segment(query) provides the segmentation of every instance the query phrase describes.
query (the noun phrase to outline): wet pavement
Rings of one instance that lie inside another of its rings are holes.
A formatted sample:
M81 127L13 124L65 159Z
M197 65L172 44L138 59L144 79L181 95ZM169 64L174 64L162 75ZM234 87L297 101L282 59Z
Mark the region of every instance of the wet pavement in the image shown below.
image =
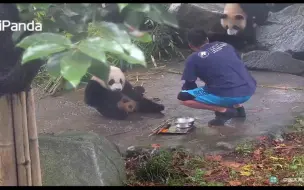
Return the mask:
M159 114L135 114L129 117L128 121L118 121L106 119L93 109L86 106L83 102L83 90L69 93L59 97L49 97L36 101L37 107L37 124L40 133L58 133L71 130L92 131L96 133L107 137L115 143L123 150L132 145L141 146L157 143L163 146L183 146L196 153L222 151L222 148L217 146L217 142L226 142L233 145L246 139L251 139L257 136L273 133L286 126L291 124L294 117L304 112L304 91L300 90L285 90L266 87L259 87L253 97L244 105L247 111L247 120L243 122L236 120L231 120L225 127L211 128L207 126L207 122L215 117L213 112L207 111L190 109L180 105L176 97L181 87L182 83L180 75L165 72L152 76L153 80L144 80L144 86L146 89L148 97L158 97L166 107L163 115ZM191 116L196 118L195 122L196 128L190 134L184 135L162 135L147 137L151 132L151 130L166 119L179 116ZM263 72L252 72L259 85L272 85L288 87L304 87L304 78L297 76L286 74ZM180 67L174 70L180 70Z

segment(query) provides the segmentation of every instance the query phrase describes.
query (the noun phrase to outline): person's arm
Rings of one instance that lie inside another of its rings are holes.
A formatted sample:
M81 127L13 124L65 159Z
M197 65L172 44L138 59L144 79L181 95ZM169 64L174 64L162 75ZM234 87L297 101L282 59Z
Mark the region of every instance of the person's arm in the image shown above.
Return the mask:
M185 82L182 87L182 90L189 90L197 88L197 84L195 82L197 78L195 68L196 70L195 58L196 58L194 54L190 56L189 57L186 61L185 66L184 72L183 70L182 80L186 81Z

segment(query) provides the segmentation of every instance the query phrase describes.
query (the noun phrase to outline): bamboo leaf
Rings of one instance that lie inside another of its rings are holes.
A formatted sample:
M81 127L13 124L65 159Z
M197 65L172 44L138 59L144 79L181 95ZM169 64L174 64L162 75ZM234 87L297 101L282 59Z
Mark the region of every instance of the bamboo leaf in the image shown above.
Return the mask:
M64 53L58 53L50 57L47 62L46 67L47 70L49 74L55 77L59 77L61 74L61 69L60 62L63 57L64 56L68 53L66 52L62 52Z
M25 50L25 51L22 58L22 64L27 63L27 62L32 60L41 58L46 57L54 53L60 52L66 49L66 48L67 47L56 44L41 44L43 45L39 45L31 46Z
M136 45L132 44L122 44L123 47L126 53L118 55L129 63L134 64L140 64L144 66L146 66L146 63L144 54Z
M96 60L92 60L91 66L88 70L88 71L90 74L95 76L101 79L102 80L107 81L108 79L110 69L109 65L108 65L104 63L102 63Z
M93 44L92 41L89 40L84 40L86 41L83 41L79 44L78 49L82 52L93 58L94 58L104 63L106 62L106 56L104 50L106 48L101 47L104 41L100 40L99 39L99 43L97 43L96 44L96 39Z
M115 23L106 22L102 22L98 24L96 24L97 29L98 28L105 38L113 39L119 43L125 43L130 44L131 42L130 36L128 34L125 30L121 30L118 25L114 24Z
M134 32L138 32L137 31L133 32L129 33L132 34L130 35L135 37L131 37L135 40L138 41L145 43L147 43L152 42L152 38L150 34L148 33L143 33L143 35L139 33L141 31L138 31L139 32L137 33L141 35L135 35L137 34Z
M17 46L25 49L31 46L45 44L56 44L61 46L65 46L67 47L72 46L72 44L70 40L64 36L62 35L51 33L37 33L39 34L34 34L26 37L20 42L17 45Z
M90 38L85 41L80 43L80 47L82 43L88 44L85 46L90 46L90 48L95 49L98 49L106 52L110 52L116 54L122 54L124 53L124 49L115 41L114 40L97 37L93 38ZM99 50L95 50L97 51Z
M82 78L87 72L88 68L92 65L91 64L92 59L86 55L80 52L73 52L71 51L61 59L60 64L61 68L61 72L62 76L72 84L74 88L76 88L80 82Z

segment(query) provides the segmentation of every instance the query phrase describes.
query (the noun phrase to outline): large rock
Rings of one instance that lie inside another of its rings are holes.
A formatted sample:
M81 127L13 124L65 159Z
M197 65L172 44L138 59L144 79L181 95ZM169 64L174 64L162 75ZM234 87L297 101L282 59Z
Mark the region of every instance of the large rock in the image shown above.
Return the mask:
M168 11L175 14L179 24L179 29L172 28L170 32L175 43L177 47L182 48L189 48L186 39L186 33L187 29L195 27L203 27L206 31L210 31L217 32L222 31L220 23L220 14L218 14L223 12L224 4L220 3L198 3L196 4L172 3ZM182 41L181 43L180 38Z
M245 63L249 69L256 69L287 73L299 75L304 75L304 62L300 60L293 59L288 53L282 53L288 50L292 50L297 52L304 51L304 4L294 4L278 12L269 14L268 21L274 23L269 25L263 26L257 28L257 42L259 46L263 47L269 51L253 51L245 54L244 59Z
M270 51L285 51L289 49L296 51L304 51L304 4L294 4L278 12L274 13L270 13L268 19L269 22L273 22L274 24L263 26L257 28L257 40L260 45L266 47Z
M215 26L220 24L220 14L218 13L222 13L224 8L224 4L222 3L195 3L187 4L181 3L183 4L172 4L169 9L169 12L176 13L177 19L179 23L180 28L190 28L199 26L205 28L206 31L213 29Z
M103 137L97 135L92 133L68 133L54 136L48 135L43 135L39 136L39 141L41 162L43 183L44 186L116 186L123 185L123 181L125 180L125 169L124 162L116 146Z
M248 68L251 69L273 71L292 74L299 75L303 75L304 73L304 61L300 61L292 58L290 54L282 52L277 51L273 52L267 51L252 51L248 53L247 53L242 56L245 63Z

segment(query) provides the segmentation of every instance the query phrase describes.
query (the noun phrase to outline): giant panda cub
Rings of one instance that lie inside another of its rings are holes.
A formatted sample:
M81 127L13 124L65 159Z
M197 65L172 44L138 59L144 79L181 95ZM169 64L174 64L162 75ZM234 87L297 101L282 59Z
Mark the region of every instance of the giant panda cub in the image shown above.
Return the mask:
M86 87L84 100L86 104L90 106L95 108L99 113L106 117L119 120L123 120L127 118L129 114L134 112L149 113L158 113L164 110L164 105L156 103L144 97L145 90L142 86L133 87L126 79L124 74L120 68L114 66L110 66L110 70L108 80L104 81L94 75L89 81Z
M222 33L209 33L208 38L209 36L209 41L220 41L228 43L235 47L236 49L241 50L248 45L254 45L256 41L256 33L255 29L257 25L263 25L267 23L266 21L268 17L270 10L269 6L266 4L249 4L227 3L225 5L223 13L220 18L220 22L221 26L225 31Z

